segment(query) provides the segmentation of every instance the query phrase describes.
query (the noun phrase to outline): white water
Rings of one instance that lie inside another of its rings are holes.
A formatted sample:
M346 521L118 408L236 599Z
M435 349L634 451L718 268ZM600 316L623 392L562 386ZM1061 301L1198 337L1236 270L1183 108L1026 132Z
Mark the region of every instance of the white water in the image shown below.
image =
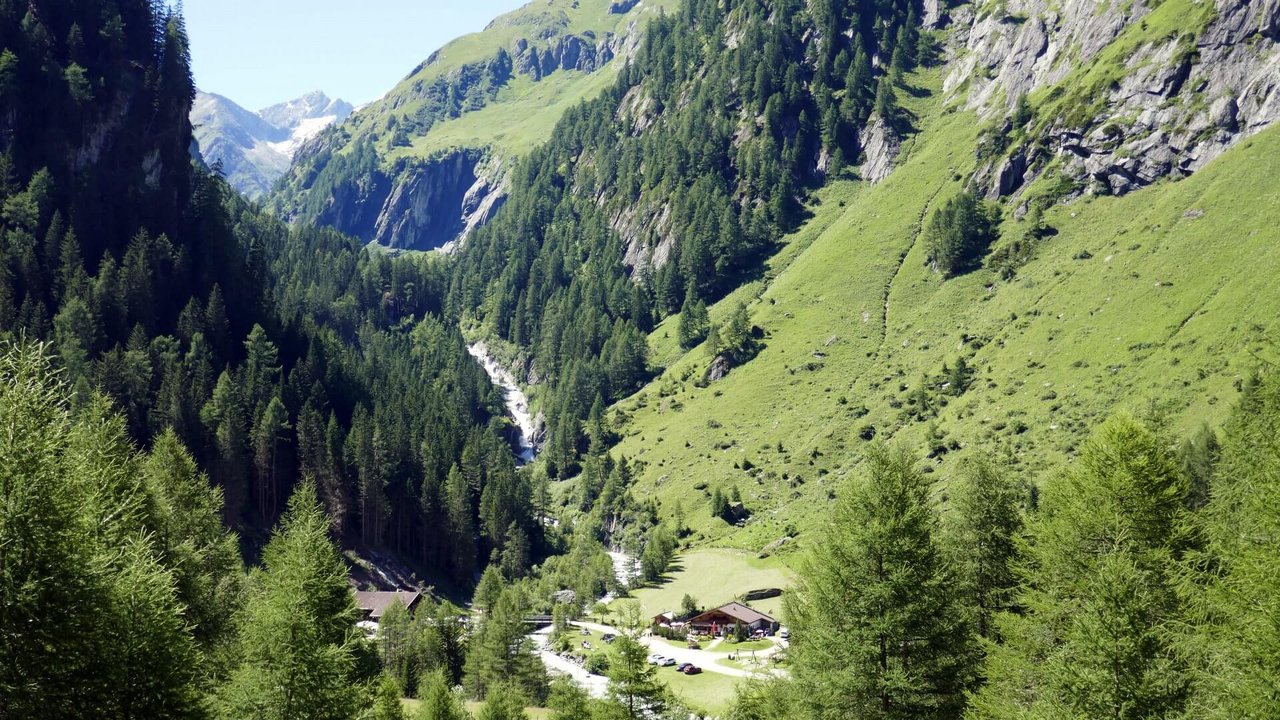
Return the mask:
M607 552L612 561L615 577L619 585L624 588L630 588L641 573L638 560L633 556L617 550ZM599 602L607 604L616 599L615 593L609 592L600 598Z
M490 354L485 343L477 342L468 346L468 351L484 369L494 384L502 388L508 415L513 421L518 431L516 455L519 464L525 464L533 461L537 451L533 443L535 428L529 409L528 398L520 389L511 373Z

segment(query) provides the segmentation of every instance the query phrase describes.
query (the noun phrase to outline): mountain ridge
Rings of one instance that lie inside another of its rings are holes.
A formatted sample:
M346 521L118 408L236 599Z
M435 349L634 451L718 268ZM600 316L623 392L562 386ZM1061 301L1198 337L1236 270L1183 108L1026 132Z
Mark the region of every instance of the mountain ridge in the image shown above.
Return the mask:
M270 201L280 215L291 221L316 222L396 250L452 249L475 228L487 222L507 196L508 179L517 159L545 140L555 122L574 103L591 97L611 81L621 59L634 53L646 20L675 5L674 0L617 3L554 1L530 4L495 19L482 31L458 38L432 53L383 97L360 110L346 123L318 136L300 149L298 161ZM429 206L411 198L423 195L435 198Z

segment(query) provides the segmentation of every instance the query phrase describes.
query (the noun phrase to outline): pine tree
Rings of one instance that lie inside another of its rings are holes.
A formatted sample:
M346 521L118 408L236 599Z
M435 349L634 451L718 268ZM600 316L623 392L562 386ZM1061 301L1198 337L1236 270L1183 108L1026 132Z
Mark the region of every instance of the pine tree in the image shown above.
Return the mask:
M242 568L235 536L227 531L222 524L222 494L198 469L194 459L182 445L176 434L170 430L160 435L142 466L144 481L152 498L150 526L161 561L173 571L178 596L186 608L186 617L202 647L210 651L231 641L232 627L229 609L236 607L240 591Z
M288 412L278 396L273 396L267 403L254 428L252 438L255 474L256 502L260 517L264 520L272 518L276 511L276 500L278 483L277 475L282 437L290 428Z
M470 720L470 716L465 710L460 700L452 691L450 682L441 668L427 674L422 683L421 702L413 720Z
M314 485L306 481L296 488L282 521L263 552L264 569L252 576L247 601L240 622L239 663L219 694L218 713L225 719L255 717L271 720L344 719L352 717L359 699L354 652L358 639L354 601L338 551L328 536L329 523L317 501Z
M1137 421L1122 417L1107 421L1087 443L1075 465L1043 491L1040 511L1030 523L1029 571L1016 601L1024 613L1000 615L996 626L1005 643L989 648L985 670L987 685L974 697L973 718L1074 717L1106 717L1124 720L1173 716L1181 711L1187 691L1186 668L1169 642L1182 612L1172 586L1175 563L1189 543L1184 507L1187 485L1164 441Z
M0 712L13 717L49 718L74 716L87 709L78 695L82 676L93 671L91 657L84 646L93 636L94 606L84 600L96 587L89 570L92 556L88 533L76 511L77 499L74 485L63 480L66 471L60 460L71 429L69 418L61 403L62 388L37 347L8 348L0 357L0 470L0 487L6 502L0 505L0 547L4 548L4 566L0 581Z
M138 460L125 435L124 424L101 395L90 399L72 423L66 408L66 387L56 378L40 345L8 346L0 356L0 442L0 548L4 548L0 586L0 715L25 718L96 717L197 717L201 714L197 680L202 668L173 571L163 565L144 525L151 500L138 476Z
M550 720L583 720L592 717L590 708L591 700L585 689L579 686L573 679L561 675L554 678L551 682L547 705L551 711Z
M873 110L887 125L892 126L897 122L899 110L893 84L888 76L881 76L876 89Z
M947 277L964 273L976 267L984 254L997 237L999 217L998 209L982 201L970 191L964 191L949 200L934 212L925 231L925 241L930 261Z
M451 561L455 581L466 582L472 579L475 571L476 557L475 537L470 496L465 479L456 465L450 469L446 482L448 531L450 536L452 553Z
M512 687L504 687L500 686L489 693L484 703L476 714L476 720L527 720L527 715L524 710L524 704L519 689Z
M388 674L384 674L379 681L374 696L374 704L370 711L362 716L362 720L406 720L402 703L400 686L394 677Z
M471 692L478 697L486 697L492 691L508 685L516 687L530 700L536 702L545 699L547 684L546 672L540 661L534 654L525 630L524 617L526 608L519 589L509 587L503 589L489 611L485 614L468 647L465 669L466 683Z
M492 610L503 590L505 583L501 572L497 564L490 564L486 568L476 586L473 596L472 607L482 612L488 613Z
M377 637L384 673L397 687L397 699L401 693L412 695L415 688L419 669L417 665L416 639L417 630L413 617L403 603L396 599L388 606L379 620Z
M706 306L701 299L696 296L691 287L686 295L681 311L677 332L678 342L683 349L690 349L705 339L710 324Z
M865 478L849 487L838 502L825 536L801 571L799 586L785 606L792 631L790 652L799 716L815 718L953 718L962 710L973 652L969 632L956 603L956 584L947 571L935 536L938 523L929 498L929 483L908 453L876 445L869 450Z

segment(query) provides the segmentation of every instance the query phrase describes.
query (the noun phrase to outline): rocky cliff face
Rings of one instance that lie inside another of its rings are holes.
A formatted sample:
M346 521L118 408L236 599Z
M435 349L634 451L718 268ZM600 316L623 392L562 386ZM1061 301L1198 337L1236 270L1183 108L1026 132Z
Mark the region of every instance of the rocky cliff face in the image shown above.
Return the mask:
M440 248L449 249L478 225L488 220L505 198L501 163L488 159L482 150L465 149L452 151L421 161L405 163L394 173L376 171L335 186L317 221L346 233L396 249L428 250Z
M1065 193L1123 194L1166 177L1181 177L1196 171L1238 141L1280 119L1280 0L1221 0L1198 3L1168 0L1164 3L1078 0L1056 5L1039 0L1013 0L1004 12L966 6L952 13L951 63L945 89L997 126L996 135L1021 135L1027 138L995 153L975 178L991 197L1015 195L1053 166L1069 184ZM1028 95L1034 99L1035 117L1003 120Z
M514 65L516 71L537 80L558 70L575 70L585 72L593 72L612 60L618 52L619 40L607 32L602 40L595 41L592 35L562 35L545 47L537 48L526 39L519 39L513 49Z

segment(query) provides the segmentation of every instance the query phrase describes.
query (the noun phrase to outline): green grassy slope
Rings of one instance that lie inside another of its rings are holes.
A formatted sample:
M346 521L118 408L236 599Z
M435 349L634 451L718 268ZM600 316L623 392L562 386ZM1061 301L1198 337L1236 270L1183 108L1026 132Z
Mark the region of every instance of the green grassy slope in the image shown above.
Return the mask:
M928 462L944 483L959 457L980 448L1003 454L1029 480L1070 456L1092 426L1117 409L1146 413L1154 404L1181 433L1224 415L1275 325L1280 296L1271 276L1280 263L1280 190L1272 180L1280 169L1280 130L1272 129L1240 145L1188 180L1162 183L1122 198L1085 198L1051 209L1045 217L1058 234L1041 242L1034 259L1009 282L986 269L944 282L926 264L920 224L934 206L957 192L972 168L977 125L971 114L949 111L926 97L915 105L922 129L892 175L878 186L839 182L819 194L813 217L773 259L767 278L740 290L712 309L715 320L740 301L751 300L751 319L767 332L764 350L752 361L703 388L696 383L711 360L700 347L682 356L674 344L674 317L652 335L653 357L668 369L641 392L618 405L624 439L614 452L643 462L636 495L655 495L669 509L680 503L698 542L755 550L785 534L803 530L826 511L840 478L856 467L870 429L923 451L928 444L952 448ZM740 530L709 516L709 495L715 488L736 485L755 516ZM962 356L977 371L971 388L958 398L939 390L944 370ZM937 417L912 418L910 397L924 387ZM1006 221L1005 238L1022 234L1018 222Z
M505 157L516 157L546 139L555 123L566 108L579 101L596 95L615 77L618 63L612 62L593 73L559 70L536 82L526 75L517 75L484 106L433 126L427 134L413 138L410 147L392 147L390 134L383 132L391 118L411 118L424 101L415 94L415 88L449 76L465 65L489 61L501 48L513 53L515 43L522 38L541 48L568 34L603 39L607 33L622 35L632 26L641 30L651 17L677 6L676 0L645 0L625 14L611 14L609 0L538 0L495 19L484 30L457 38L440 49L432 62L421 65L381 99L354 115L346 127L354 140L373 134L388 165L403 156L425 157L438 150L456 147L491 147Z

